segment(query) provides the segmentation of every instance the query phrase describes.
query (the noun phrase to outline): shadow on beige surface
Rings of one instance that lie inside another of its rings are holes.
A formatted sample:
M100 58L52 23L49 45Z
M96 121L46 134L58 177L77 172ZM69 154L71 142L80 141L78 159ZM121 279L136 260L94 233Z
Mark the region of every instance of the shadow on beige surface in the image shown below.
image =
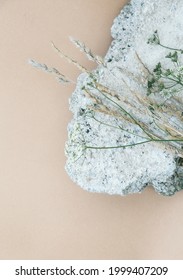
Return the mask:
M71 117L68 108L68 99L74 88L70 86L66 87L60 85L50 76L31 68L27 63L28 58L32 58L58 68L64 73L75 80L79 73L71 64L59 59L50 46L51 40L67 54L76 58L90 69L95 66L87 61L83 55L69 43L68 36L70 35L83 41L97 53L101 55L105 54L111 41L110 30L113 19L119 12L125 1L121 0L39 0L25 1L21 0L9 1L1 1L0 8L0 33L1 37L0 66L0 172L0 259L162 259L179 259L183 257L182 241L183 231L182 219L183 207L183 191L171 198L165 198L158 195L150 188L145 190L143 194L126 197L120 197L87 193L71 182L64 169L65 160L64 151L64 144L67 137L66 127Z

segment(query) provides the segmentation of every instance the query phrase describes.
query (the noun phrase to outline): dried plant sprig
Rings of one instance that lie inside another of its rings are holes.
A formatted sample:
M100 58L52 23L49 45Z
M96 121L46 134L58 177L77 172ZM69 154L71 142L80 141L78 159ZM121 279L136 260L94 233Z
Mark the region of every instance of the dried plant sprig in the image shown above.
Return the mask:
M130 109L136 109L133 100L125 101L124 98L114 91L111 90L107 87L98 82L97 77L80 64L75 60L64 54L61 50L57 48L52 41L52 45L55 51L63 58L77 67L81 71L88 74L90 81L82 89L91 101L91 105L87 106L87 109L93 111L92 118L96 121L103 125L110 126L112 127L133 135L137 137L144 138L144 140L135 143L116 146L105 146L101 147L93 146L86 142L82 134L78 123L74 130L74 134L70 134L70 144L73 148L72 152L74 160L80 158L87 149L111 149L131 147L148 143L165 143L175 149L183 157L182 147L183 139L183 133L169 123L168 118L164 112L165 108L150 98L148 93L146 97L134 92L134 96L140 105L146 109L155 127L153 127L142 121L135 113L136 111ZM168 69L162 69L161 63L157 64L152 74L136 53L137 59L141 64L148 77L147 91L151 86L152 80L151 82L152 75L159 79L157 82L161 79L166 77L170 81L174 83L178 82L179 86L183 86L183 82L179 79L182 78L174 73L168 73ZM117 119L122 119L129 124L138 127L139 134L124 128L119 125L115 126L100 120L95 117L95 113L101 113L105 115L110 115ZM162 46L170 50L174 50L174 53L170 53L165 57L169 59L179 67L178 62L178 56L177 52L183 53L182 50L167 47L161 44L158 32L155 32L151 39L148 42L148 43ZM107 68L104 62L104 60L92 53L92 51L81 42L75 39L71 39L74 44L82 51L86 54L88 58ZM67 82L68 79L55 68L49 68L44 64L38 63L32 60L31 64L40 69L53 74ZM176 113L177 103L175 96L174 103L174 110ZM175 86L170 84L168 90L169 90ZM165 75L165 70L167 76L163 77L160 75ZM160 83L158 90L161 90L161 85ZM128 110L125 104L128 103ZM183 68L180 68L182 72L183 75ZM69 154L69 149L66 149ZM123 82L128 86L124 80Z
M69 37L71 42L78 48L79 48L81 52L82 52L86 55L88 59L94 62L95 62L100 65L100 64L104 66L104 67L106 66L103 58L100 56L93 53L90 48L89 48L82 42L73 38L74 37Z
M68 62L74 64L80 71L84 72L88 72L88 71L85 67L80 64L75 60L66 55L57 47L56 46L52 41L51 44L54 50L58 53L61 58L65 58Z
M151 134L143 128L143 123L142 123L134 116L130 113L120 104L119 104L118 100L115 100L111 98L111 94L113 97L113 95L115 96L117 94L111 93L111 92L108 88L98 83L96 83L93 85L92 86L99 91L104 98L108 100L113 104L120 109L120 111L124 114L125 118L127 116L131 123L132 123L138 126L145 134L151 138L152 138Z
M34 67L50 74L53 74L58 81L62 83L76 83L74 82L70 79L68 78L57 70L56 68L49 68L46 64L42 64L32 59L31 58L28 62Z
M96 87L103 96L111 102L121 109L124 114L125 115L120 115L120 119L121 117L126 120L126 116L130 117L128 120L129 122L138 126L148 137L143 137L147 139L144 143L144 141L133 144L118 146L120 148L130 147L147 143L152 142L165 142L174 148L178 148L175 145L175 143L183 141L183 139L177 138L164 139L158 135L154 132L150 131L150 126L149 128L146 124L139 122L136 118L136 116L133 116L122 107L121 104L117 103L120 101L118 100L113 100L112 97L116 97L116 94L113 92L112 94L111 92L108 88L98 83L97 84L95 79L94 82L96 85ZM96 147L88 146L87 145L86 149L93 149ZM110 146L108 147L104 147L104 149L116 148L111 146ZM142 136L140 135L135 135L140 137ZM102 149L102 147L97 147L100 149ZM106 114L106 112L102 112L105 114ZM112 112L109 113L112 115Z

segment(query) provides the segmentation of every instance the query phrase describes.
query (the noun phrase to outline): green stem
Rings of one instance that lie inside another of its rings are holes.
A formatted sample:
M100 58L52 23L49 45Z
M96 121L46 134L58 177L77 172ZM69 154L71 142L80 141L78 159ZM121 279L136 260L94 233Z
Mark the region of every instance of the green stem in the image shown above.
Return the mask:
M160 46L167 49L175 51L183 52L183 50L181 49L172 48L161 44L160 42L159 44Z
M178 84L177 83L170 86L164 88L166 89L169 89L174 87Z
M134 133L122 128L121 126L114 126L101 121L97 119L93 116L92 118L99 123L105 125L106 126L113 127L113 128L121 130L133 135L140 138L149 139L147 138Z
M163 139L165 140L161 139L152 139L148 140L132 144L123 145L115 146L108 146L104 147L106 146L101 147L89 146L85 146L86 149L101 149L99 150L106 149L115 149L124 148L131 147L135 146L140 145L151 142L183 142L183 139Z
M104 147L106 146L102 147L88 146L84 147L87 149L116 149L130 147L143 144L150 142L152 142L152 140L149 140L145 141L137 143L124 145L116 146L110 146Z
M165 76L162 75L162 79L163 78L173 81L182 86L183 86L183 82L182 84L179 80L176 80L172 78Z

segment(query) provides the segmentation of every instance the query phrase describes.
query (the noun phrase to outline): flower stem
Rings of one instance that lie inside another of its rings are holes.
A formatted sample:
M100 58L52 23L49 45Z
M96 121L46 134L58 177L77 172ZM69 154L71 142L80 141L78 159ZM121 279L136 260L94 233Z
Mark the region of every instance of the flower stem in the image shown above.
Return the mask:
M101 149L99 150L106 149L115 149L124 148L131 147L135 146L140 145L151 142L183 142L183 139L150 139L148 140L132 144L123 145L115 146L98 146L100 147L94 146L85 146L86 149Z

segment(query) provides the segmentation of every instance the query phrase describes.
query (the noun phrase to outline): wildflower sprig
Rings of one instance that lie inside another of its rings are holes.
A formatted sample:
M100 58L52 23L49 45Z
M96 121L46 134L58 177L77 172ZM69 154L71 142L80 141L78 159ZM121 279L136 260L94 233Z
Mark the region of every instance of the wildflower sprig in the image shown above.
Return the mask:
M180 64L181 57L183 53L183 49L178 49L167 46L161 43L159 35L157 29L153 34L148 40L147 43L149 44L158 45L163 48L170 50L170 52L164 58L169 59L172 64L172 68L165 68L163 67L161 62L158 62L151 73L150 74L148 78L147 85L147 95L151 95L153 93L160 93L163 95L162 96L166 97L165 102L174 95L182 90L183 90L183 65Z
M171 50L181 52L179 53L183 54L183 49L179 49L170 47L165 45L161 43L159 35L157 30L156 29L150 38L149 38L147 42L148 44L159 45L164 48Z

